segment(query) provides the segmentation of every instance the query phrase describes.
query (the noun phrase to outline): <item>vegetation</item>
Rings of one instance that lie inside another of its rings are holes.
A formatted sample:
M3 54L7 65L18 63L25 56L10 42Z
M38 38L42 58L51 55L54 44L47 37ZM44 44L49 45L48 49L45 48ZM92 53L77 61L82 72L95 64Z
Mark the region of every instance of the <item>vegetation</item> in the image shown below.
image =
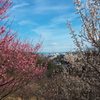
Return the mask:
M47 61L46 59L42 59L37 56L35 52L34 53L30 55L29 43L27 49L25 44L20 47L20 42L17 42L17 46L13 44L16 43L11 36L10 41L10 43L8 42L4 46L0 45L0 53L0 84L0 97L5 96L5 92L6 94L11 88L11 92L12 92L17 88L18 90L14 93L8 96L5 100L12 100L10 99L17 100L100 100L100 0L86 0L86 5L82 4L81 0L74 0L74 4L78 14L80 15L80 18L83 24L82 24L81 28L83 28L78 32L80 33L75 33L75 32L72 27L70 22L67 22L68 27L70 30L70 34L72 35L73 41L77 47L76 50L77 51L75 54L71 53L67 54L69 55L66 62L62 60L63 56L63 55L59 56L55 59L52 61ZM40 75L41 77L41 73L45 71L47 67L41 67L43 66L47 66L48 71L45 72L47 72L46 76L51 75L51 71L52 72L59 66L56 66L54 61L58 61L58 60L62 62L62 64L67 63L70 65L62 66L61 64L61 68L63 68L62 72L56 74L52 77L46 77L40 80L34 80L33 81L35 75L35 78ZM4 27L1 26L1 31L3 35L4 33ZM38 46L35 47L35 51L39 49L40 45ZM5 43L7 42L1 42L5 40L5 36L0 43ZM25 87L24 87L20 89L18 88L23 86L25 85ZM16 67L13 63L14 63L18 64L17 65ZM31 78L32 80L29 84L28 83L30 80ZM8 59L8 57L11 61L10 63ZM32 49L34 52L34 47ZM20 63L20 59L21 61L23 63ZM30 72L31 74L33 76L30 76ZM6 35L7 39L9 38ZM8 50L9 45L10 49ZM28 85L26 86L26 82Z
M71 32L70 35L71 33L73 40L74 38L74 42L78 48L77 47L78 55L80 55L80 59L81 58L79 62L77 64L74 60L74 63L72 63L73 66L77 68L78 67L82 67L84 69L84 73L83 73L81 78L89 84L95 87L96 88L98 87L99 89L100 82L99 84L100 80L100 77L99 79L100 73L100 58L99 60L100 56L100 1L98 0L88 0L87 4L86 5L88 6L84 6L82 5L80 0L75 0L75 2L74 3L77 10L77 14L79 14L81 18L81 20L83 24L82 23L82 28L79 32L79 34L76 34L73 30L73 28L72 28L70 23L68 21L68 26ZM90 45L94 48L96 49L92 49L88 46ZM70 60L71 62L71 59Z
M37 55L36 52L40 49L41 45L41 43L37 43L34 47L34 45L30 43L25 43L25 40L24 43L20 42L20 40L17 40L15 37L16 34L14 33L13 35L11 32L10 25L6 26L8 24L4 23L6 24L0 26L0 100L1 100L8 95L21 88L25 86L33 79L41 76L40 74L46 71L46 67L41 65L42 64L38 64L38 66L36 66L37 59ZM7 14L6 16L6 12L8 11L8 8L13 4L9 1L11 0L0 0L0 21L1 21L9 16Z

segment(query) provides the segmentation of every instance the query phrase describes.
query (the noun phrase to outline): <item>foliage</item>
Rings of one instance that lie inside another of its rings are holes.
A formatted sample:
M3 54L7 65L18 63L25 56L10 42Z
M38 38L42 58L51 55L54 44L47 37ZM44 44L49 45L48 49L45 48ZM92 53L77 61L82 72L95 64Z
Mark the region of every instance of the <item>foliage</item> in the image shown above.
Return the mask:
M44 74L49 78L50 78L55 75L56 72L61 69L61 67L56 65L56 63L52 60L47 60L47 58L42 58L38 56L38 59L36 65L41 64L44 66L46 66L47 70L48 71Z
M18 41L15 37L16 34L15 33L11 35L11 30L6 28L6 24L1 26L0 27L0 100L1 100L8 95L13 92L17 90L22 87L26 86L32 79L39 77L41 77L40 73L41 75L45 70L46 72L46 67L41 65L39 63L37 67L36 64L38 58L36 53L41 47L41 43L37 43L36 45L30 44L32 43L26 43L24 40L24 43L19 40ZM8 8L13 4L9 1L11 0L0 0L0 20L2 21L4 19L8 17L8 15L5 15L8 10Z
M67 59L70 63L70 65L68 66L64 66L65 68L62 73L58 74L51 78L46 80L46 78L43 83L41 81L39 84L39 90L36 95L41 97L41 96L45 98L45 100L99 100L100 98L100 50L99 52L100 46L99 42L100 36L99 38L100 28L100 5L100 1L96 0L87 0L86 4L85 6L80 3L83 3L79 0L74 0L75 7L77 8L77 14L79 14L82 21L83 22L82 29L79 33L76 34L73 30L70 23L68 21L68 26L71 32L72 37L74 41L74 42L78 48L76 48L77 52L75 54L71 53L69 53L69 59ZM92 45L96 50L91 49L89 45Z
M36 81L36 85L35 82L29 84L29 87L31 88L26 87L26 89L17 91L16 95L23 99L24 100L29 99L31 100L32 96L36 96L37 98L37 99L42 97L46 100L100 100L100 57L100 46L99 42L100 36L99 38L100 28L100 4L100 0L87 0L85 7L80 0L74 0L74 3L77 10L77 14L79 14L82 21L83 23L81 32L80 30L78 35L73 30L70 23L68 21L68 26L71 32L72 37L74 40L74 42L78 48L77 47L77 51L75 54L71 53L69 53L69 59L67 59L70 65L68 66L64 66L64 68L63 72L60 73L51 78L46 77L45 79ZM96 50L91 49L88 45L92 45ZM41 60L40 60L38 61L37 61L36 65L41 63ZM51 61L49 65L52 66Z
M100 99L99 96L99 89L92 87L94 86L89 86L87 82L84 81L79 77L67 74L66 75L62 73L62 74L55 75L55 76L51 78L47 78L33 82L31 84L30 83L28 88L26 88L22 89L18 91L12 95L10 96L13 98L18 98L18 97L22 99L20 100L33 100L35 99L32 99L32 97L36 97L37 98L34 100L40 100L42 99L39 98L44 98L43 100L96 100L94 99L98 100ZM4 100L8 100L10 99L6 99Z
M75 44L77 47L77 51L78 51L76 55L79 56L78 61L77 63L74 59L73 62L71 58L69 60L74 68L81 68L82 72L83 72L81 76L82 80L86 81L90 86L94 86L94 88L99 88L100 90L100 76L99 78L100 74L100 0L85 0L87 1L86 4L82 4L81 0L74 0L74 4L77 11L77 15L78 13L80 16L80 18L82 22L82 27L81 25L82 29L78 32L80 33L75 33L75 32L72 27L71 25L72 24L68 22L67 24L70 30L70 34L71 34ZM95 49L92 49L90 47L90 45L93 46L91 47Z

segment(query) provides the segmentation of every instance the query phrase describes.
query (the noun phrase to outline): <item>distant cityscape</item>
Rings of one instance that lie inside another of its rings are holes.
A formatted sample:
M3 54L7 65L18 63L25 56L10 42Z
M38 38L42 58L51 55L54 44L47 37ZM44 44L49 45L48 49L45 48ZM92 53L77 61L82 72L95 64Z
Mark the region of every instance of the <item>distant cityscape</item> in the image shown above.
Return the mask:
M57 53L63 54L64 53L69 53L67 52L37 52L37 54L46 54Z

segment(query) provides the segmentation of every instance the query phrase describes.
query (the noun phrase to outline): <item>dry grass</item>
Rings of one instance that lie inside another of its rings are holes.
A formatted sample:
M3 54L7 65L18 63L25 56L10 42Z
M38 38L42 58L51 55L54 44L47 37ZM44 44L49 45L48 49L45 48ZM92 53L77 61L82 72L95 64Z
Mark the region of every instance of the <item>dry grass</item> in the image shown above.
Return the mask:
M100 93L99 89L95 87L90 85L86 82L81 79L80 77L67 74L62 73L60 74L53 76L55 77L50 78L46 78L44 79L31 82L26 88L21 89L9 97L4 100L100 100Z

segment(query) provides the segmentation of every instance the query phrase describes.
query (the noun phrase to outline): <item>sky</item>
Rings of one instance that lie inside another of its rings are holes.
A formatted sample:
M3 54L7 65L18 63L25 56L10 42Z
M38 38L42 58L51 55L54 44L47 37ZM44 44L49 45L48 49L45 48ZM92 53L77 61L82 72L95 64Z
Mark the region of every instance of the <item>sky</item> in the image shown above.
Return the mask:
M67 24L67 20L71 21L73 24L73 28L74 26L75 30L79 30L80 25L80 21L78 19L78 15L75 14L76 10L75 11L73 0L12 0L13 2L13 4L10 9L9 12L11 14L9 18L11 22L12 20L12 28L13 30L18 32L18 36L22 41L25 39L27 39L29 41L33 40L33 42L31 43L35 44L40 41L43 41L42 47L39 52L68 52L68 51L73 49L74 48L74 44L72 39L71 38L70 32L66 24Z

